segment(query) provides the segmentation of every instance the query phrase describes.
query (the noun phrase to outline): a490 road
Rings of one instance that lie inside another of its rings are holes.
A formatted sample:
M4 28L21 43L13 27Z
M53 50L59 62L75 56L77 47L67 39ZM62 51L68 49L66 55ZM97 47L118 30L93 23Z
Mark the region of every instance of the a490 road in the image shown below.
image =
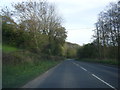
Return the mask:
M119 88L120 84L119 80L120 80L119 74L120 70L119 68L111 66L96 63L92 63L82 62L70 59L71 60L66 60L54 67L49 70L35 79L31 81L22 87L23 88L110 88L116 90Z

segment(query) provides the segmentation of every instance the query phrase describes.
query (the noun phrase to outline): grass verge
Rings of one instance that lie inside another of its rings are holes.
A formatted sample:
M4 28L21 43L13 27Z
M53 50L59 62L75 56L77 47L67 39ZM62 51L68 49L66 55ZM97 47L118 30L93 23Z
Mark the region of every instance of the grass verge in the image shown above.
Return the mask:
M58 64L59 63L61 62L59 61L51 61L49 60L45 61L47 60L43 61L43 60L36 63L30 64L32 63L28 63L13 65L3 65L3 78L2 76L3 80L3 88L16 88L21 86L28 82L30 80L31 80L37 76L43 73L52 67Z
M18 48L7 45L3 45L2 48L3 52L8 53L13 52L18 50Z
M0 42L0 50L2 50L2 44Z
M29 51L25 50L21 50L15 47L11 47L11 46L4 45L2 49L3 49L2 66L2 88L17 88L22 86L31 80L40 75L51 68L52 67L53 67L59 63L61 62L62 58L57 56L52 56L46 55L39 53L33 53Z
M76 60L81 61L92 62L105 64L115 65L118 66L116 65L120 65L120 62L119 64L117 60L107 59L98 60L100 59L93 59L85 58L83 59L78 59Z

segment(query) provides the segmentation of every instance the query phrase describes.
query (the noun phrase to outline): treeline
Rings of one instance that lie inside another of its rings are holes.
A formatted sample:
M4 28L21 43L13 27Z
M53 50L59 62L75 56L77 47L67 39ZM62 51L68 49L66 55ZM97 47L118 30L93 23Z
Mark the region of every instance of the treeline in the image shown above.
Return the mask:
M102 59L100 60L105 59L120 60L120 1L116 3L110 3L109 7L107 7L104 11L100 12L98 19L99 20L95 23L95 27L96 29L94 31L94 41L92 43L84 45L83 47L78 50L78 57L81 58L91 58Z
M63 47L63 51L65 51L63 53L64 57L69 58L77 58L77 50L82 46L80 46L77 44L72 43L68 42L66 42Z
M1 10L2 21L2 33L3 45L5 44L17 47L21 49L25 49L35 53L39 53L56 56L63 56L63 46L65 42L66 37L67 37L65 28L62 25L62 19L58 14L54 5L45 1L32 2L32 1L23 2L14 4L12 4L12 8L7 8L7 7Z
M99 57L97 56L97 52L98 53L95 45L93 44L95 43L88 43L90 44L86 44L81 47L77 50L77 57L80 59L88 58L88 59L92 58L91 59Z

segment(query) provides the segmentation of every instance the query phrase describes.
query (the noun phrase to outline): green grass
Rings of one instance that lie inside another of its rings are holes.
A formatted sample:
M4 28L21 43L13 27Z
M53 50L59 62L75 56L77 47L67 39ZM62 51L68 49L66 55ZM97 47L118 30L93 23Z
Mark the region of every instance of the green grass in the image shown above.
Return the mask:
M3 88L14 88L19 87L23 85L29 81L33 79L37 76L43 73L52 67L61 62L59 61L55 61L51 60L53 61L47 60L49 61L40 61L36 63L30 64L32 63L27 63L15 65L3 65L3 78L2 76L3 80Z
M0 50L2 50L2 44L0 42Z
M105 64L116 65L120 65L120 62L119 64L117 60L107 59L100 60L98 59L93 59L85 58L83 59L77 59L78 61L82 61L93 62Z
M3 52L7 53L17 51L18 49L18 48L7 45L3 45L2 48Z
M3 53L4 51L3 56L2 73L2 87L5 88L16 88L20 87L28 82L33 79L40 75L51 68L52 67L56 65L62 61L60 60L55 59L55 57L52 58L54 59L49 59L49 60L44 57L42 57L41 53L33 53L29 51L25 50L21 50L15 47L14 47L7 45L3 45L2 47Z

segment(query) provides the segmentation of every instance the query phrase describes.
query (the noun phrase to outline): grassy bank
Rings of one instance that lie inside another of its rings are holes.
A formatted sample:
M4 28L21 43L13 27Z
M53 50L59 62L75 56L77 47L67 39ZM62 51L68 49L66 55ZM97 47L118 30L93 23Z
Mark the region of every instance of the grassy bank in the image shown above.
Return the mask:
M63 59L62 58L54 56L42 55L43 54L33 53L32 52L25 50L21 50L14 47L7 46L3 46L3 57L2 74L2 84L3 88L15 88L20 87L29 81L40 75L52 67L56 65L62 61L59 59Z
M3 45L2 48L3 52L7 53L17 51L18 49L18 48L7 45Z
M120 65L120 62L119 64L117 60L109 59L100 59L102 60L98 59L93 59L85 58L83 59L78 59L76 60L81 61L92 62L105 64L115 65L118 66L116 65Z
M21 64L16 65L12 66L14 65L9 65L5 66L4 64L3 69L3 78L2 76L3 80L3 88L12 88L19 87L23 85L37 76L43 73L60 62L56 61L39 61L38 63L30 64L31 63Z

